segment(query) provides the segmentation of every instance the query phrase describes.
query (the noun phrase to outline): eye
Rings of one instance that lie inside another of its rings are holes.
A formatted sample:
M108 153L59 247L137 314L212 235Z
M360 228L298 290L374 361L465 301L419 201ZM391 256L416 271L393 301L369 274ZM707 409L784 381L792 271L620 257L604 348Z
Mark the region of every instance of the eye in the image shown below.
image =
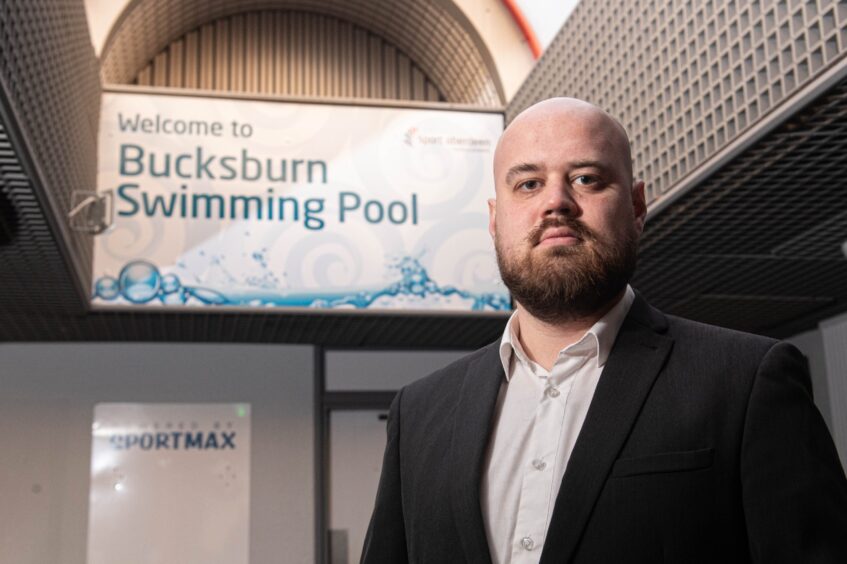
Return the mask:
M595 184L599 181L597 177L590 175L579 175L574 178L573 183L579 185L586 186Z
M537 180L531 179L527 180L521 182L517 184L516 189L524 191L533 191L541 187L541 182Z

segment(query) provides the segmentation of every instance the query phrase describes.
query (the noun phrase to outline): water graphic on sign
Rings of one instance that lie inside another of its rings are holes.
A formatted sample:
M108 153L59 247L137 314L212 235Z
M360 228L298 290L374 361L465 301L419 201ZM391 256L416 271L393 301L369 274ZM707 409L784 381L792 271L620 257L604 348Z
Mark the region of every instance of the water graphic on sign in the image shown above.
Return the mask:
M95 281L93 298L109 302L125 301L134 304L149 304L158 301L166 305L285 306L323 308L350 308L354 309L407 307L413 305L461 301L476 311L490 310L503 311L511 309L507 296L493 293L473 293L450 286L441 286L428 275L427 271L416 258L406 256L388 263L389 270L399 274L399 278L385 287L348 294L327 292L321 293L299 293L280 289L280 280L268 270L264 251L253 253L252 257L263 269L262 275L246 277L245 283L250 289L243 292L230 292L226 294L204 286L185 284L173 273L162 275L158 267L150 262L141 260L132 261L124 266L117 277L103 276ZM219 259L212 257L213 264Z

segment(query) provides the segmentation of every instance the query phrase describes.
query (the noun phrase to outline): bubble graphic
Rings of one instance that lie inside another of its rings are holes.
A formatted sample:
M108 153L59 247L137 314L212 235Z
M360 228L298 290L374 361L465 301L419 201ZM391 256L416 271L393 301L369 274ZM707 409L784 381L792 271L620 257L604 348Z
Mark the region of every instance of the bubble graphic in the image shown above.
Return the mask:
M126 265L121 271L118 278L120 287L121 294L130 302L139 304L148 302L157 296L162 282L161 276L155 265L145 261L135 261Z
M180 290L165 294L161 298L162 303L169 305L184 305L188 298L187 291L183 289L178 289Z
M448 285L443 286L431 277L420 261L420 257L396 256L388 259L388 283L382 287L362 289L351 294L332 292L300 294L283 291L277 286L257 289L257 285L243 285L233 293L224 293L202 281L203 286L184 284L176 274L162 275L156 265L140 260L129 263L122 268L118 277L104 276L96 281L94 291L95 297L106 300L118 300L122 297L131 303L142 304L157 300L166 305L209 305L213 306L246 305L257 307L291 306L296 307L356 309L379 308L393 309L415 307L429 308L437 304L439 308L504 311L510 309L509 296L504 293L474 292ZM214 256L209 260L214 265L219 257Z
M119 285L118 280L111 276L103 276L97 280L95 287L96 296L106 300L113 300L117 298L119 294Z
M219 305L227 304L228 302L227 298L221 293L211 289L196 287L192 287L187 289L189 295L197 299L206 304Z
M357 308L401 306L405 307L410 298L436 300L440 301L446 298L466 300L471 302L471 310L509 310L509 303L507 297L489 293L476 294L450 286L441 286L431 279L417 258L405 256L389 261L388 266L400 275L400 279L377 291L360 293L353 295L340 297L329 301L313 302L313 307L326 307L333 308L351 306Z
M161 283L161 287L162 291L166 294L170 294L175 292L180 289L181 285L179 278L173 274L169 274L162 277Z

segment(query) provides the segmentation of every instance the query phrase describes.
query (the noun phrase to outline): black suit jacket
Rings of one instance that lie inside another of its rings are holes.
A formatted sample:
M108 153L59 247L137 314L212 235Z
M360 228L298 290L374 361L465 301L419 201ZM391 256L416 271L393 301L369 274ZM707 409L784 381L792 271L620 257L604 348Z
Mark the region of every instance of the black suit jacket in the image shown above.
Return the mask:
M812 402L809 378L803 356L790 344L663 315L637 296L607 361L563 479L541 555L541 563L708 562L847 563L847 483L828 429ZM401 390L392 404L388 425L388 440L375 507L361 560L368 564L490 562L479 493L483 462L499 388L505 380L496 342Z

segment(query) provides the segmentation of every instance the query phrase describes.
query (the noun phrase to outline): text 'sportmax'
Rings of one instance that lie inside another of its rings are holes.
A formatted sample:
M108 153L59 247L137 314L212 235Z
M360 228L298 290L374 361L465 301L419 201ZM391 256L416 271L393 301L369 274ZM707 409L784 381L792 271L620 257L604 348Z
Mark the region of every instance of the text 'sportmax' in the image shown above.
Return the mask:
M116 434L109 437L109 442L113 449L118 450L214 450L236 449L236 432L204 432L200 431L194 432L173 431L169 432Z

